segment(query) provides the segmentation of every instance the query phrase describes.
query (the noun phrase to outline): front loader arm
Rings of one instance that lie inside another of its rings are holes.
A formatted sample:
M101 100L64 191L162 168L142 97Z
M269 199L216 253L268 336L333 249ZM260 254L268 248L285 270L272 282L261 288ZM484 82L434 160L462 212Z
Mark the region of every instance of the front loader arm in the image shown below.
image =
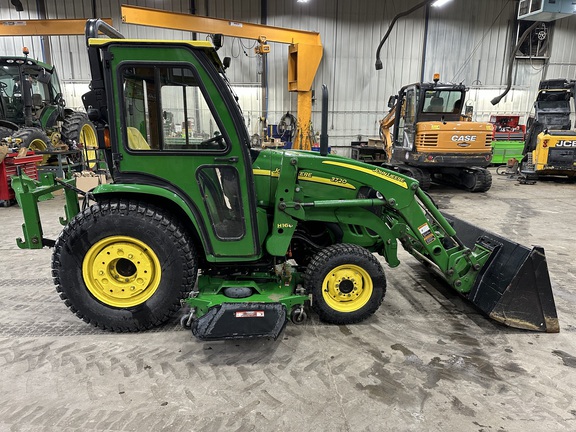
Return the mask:
M286 254L296 227L299 221L312 221L335 222L343 226L360 226L366 228L364 237L360 234L349 241L355 243L370 242L377 244L372 250L381 253L392 268L398 265L397 250L398 239L409 253L436 266L451 286L462 292L468 292L474 283L477 273L489 256L489 251L481 248L469 249L458 240L452 227L419 186L416 180L391 171L343 158L313 158L299 157L298 152L286 152L281 160L277 185L273 201L274 213L272 230L266 241L266 249L273 255L279 256ZM303 171L317 178L328 178L345 182L356 190L364 186L369 186L378 192L378 198L358 198L354 197L333 199L317 198L303 193L303 188L297 180ZM369 209L382 208L377 214Z

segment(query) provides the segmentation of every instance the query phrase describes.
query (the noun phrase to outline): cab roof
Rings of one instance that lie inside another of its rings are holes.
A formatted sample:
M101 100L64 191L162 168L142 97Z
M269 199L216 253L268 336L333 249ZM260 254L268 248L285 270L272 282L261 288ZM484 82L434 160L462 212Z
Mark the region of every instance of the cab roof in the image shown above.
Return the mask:
M125 39L103 38L88 38L88 47L103 47L109 45L125 45L136 44L140 45L144 44L155 45L169 45L174 46L183 45L192 47L194 49L202 49L214 63L214 64L218 69L222 68L222 63L213 45L207 41L185 40L166 40L144 39Z
M0 56L0 64L15 65L19 66L22 65L36 65L50 71L53 69L53 66L38 60L34 59L30 57L18 56Z

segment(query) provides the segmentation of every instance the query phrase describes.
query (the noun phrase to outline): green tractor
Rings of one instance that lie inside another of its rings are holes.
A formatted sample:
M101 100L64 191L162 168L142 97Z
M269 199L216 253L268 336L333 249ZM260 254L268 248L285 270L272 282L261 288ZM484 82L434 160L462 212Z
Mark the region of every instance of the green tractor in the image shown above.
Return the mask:
M62 149L63 145L91 148L97 148L95 128L84 113L73 111L65 106L59 80L54 67L28 57L28 50L24 48L24 57L0 57L0 138L17 147L40 151Z
M306 319L309 304L324 322L339 324L357 323L370 317L381 306L386 290L386 278L376 252L392 267L398 266L398 244L445 279L451 287L493 319L518 328L550 332L560 331L543 248L527 248L441 213L416 180L392 171L339 156L327 155L326 113L327 95L323 96L323 126L321 152L252 149L242 114L213 46L209 42L129 40L100 20L88 20L86 32L92 78L91 91L83 97L89 117L95 123L100 147L106 152L114 183L99 185L86 196L95 202L80 211L72 179L60 181L47 174L34 184L21 175L12 179L24 213L24 239L17 239L21 248L53 247L52 275L61 299L80 318L96 327L118 332L140 331L162 324L182 308L181 323L202 340L266 337L276 338L288 322L299 323ZM56 241L44 238L38 213L37 198L64 186L66 197L66 226ZM168 116L175 127L163 127ZM97 37L100 31L110 38Z

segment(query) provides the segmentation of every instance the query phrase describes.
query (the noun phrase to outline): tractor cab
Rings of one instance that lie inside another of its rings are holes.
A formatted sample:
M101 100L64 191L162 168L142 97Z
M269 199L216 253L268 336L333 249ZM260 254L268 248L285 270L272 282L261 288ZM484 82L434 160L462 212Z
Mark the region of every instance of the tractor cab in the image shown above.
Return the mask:
M63 104L61 91L57 77L55 76L56 72L52 66L31 59L27 57L0 57L0 119L22 127L22 125L44 127L50 117L59 115L60 108Z
M117 184L148 185L135 187L135 193L153 188L159 200L175 197L181 211L194 221L209 260L224 256L231 261L253 260L261 254L252 166L249 150L249 138L240 109L223 75L224 69L211 45L206 42L158 43L150 44L146 42L95 38L89 40L89 52L110 59L109 67L101 69L101 62L92 62L92 73L102 76L108 97L106 103L97 98L97 80L92 80L94 89L83 98L91 119L111 137L112 146L107 149L113 178ZM117 186L113 184L104 186L112 193Z
M541 123L544 129L557 130L571 130L571 122L570 117L572 112L571 101L573 97L573 84L566 80L546 80L541 83L534 106L535 110L535 121Z
M463 104L466 94L466 88L462 85L457 85L437 83L416 83L403 87L400 91L398 96L399 102L396 106L395 129L393 145L397 147L412 148L415 142L417 124L421 122L453 122L460 121Z

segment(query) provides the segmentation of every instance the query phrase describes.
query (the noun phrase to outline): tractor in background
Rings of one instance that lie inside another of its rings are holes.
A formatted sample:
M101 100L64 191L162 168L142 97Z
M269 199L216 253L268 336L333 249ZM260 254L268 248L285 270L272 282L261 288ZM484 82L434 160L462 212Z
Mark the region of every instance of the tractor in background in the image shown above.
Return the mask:
M66 107L57 73L53 66L30 58L28 48L23 48L24 57L0 56L0 138L12 148L42 151L97 147L95 128L85 113L72 110Z

